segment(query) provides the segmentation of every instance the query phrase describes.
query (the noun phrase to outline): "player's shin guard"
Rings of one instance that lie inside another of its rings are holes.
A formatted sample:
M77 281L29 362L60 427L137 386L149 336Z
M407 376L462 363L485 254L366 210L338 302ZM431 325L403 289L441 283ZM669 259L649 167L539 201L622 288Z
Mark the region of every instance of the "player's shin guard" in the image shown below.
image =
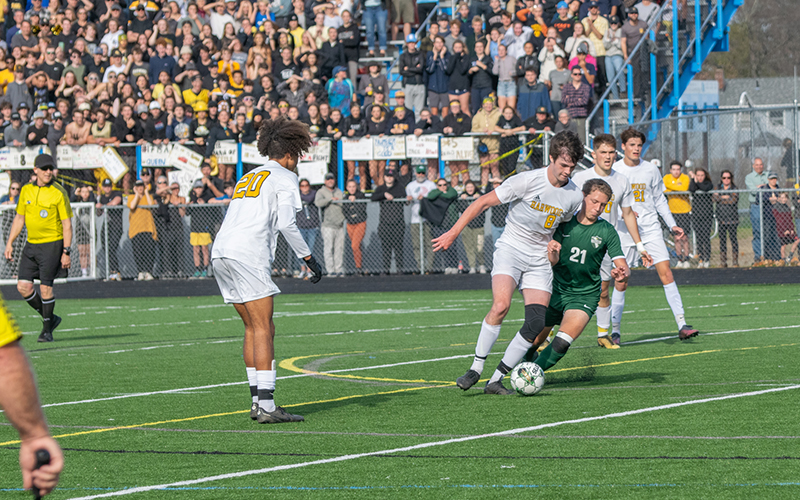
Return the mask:
M485 361L500 333L501 325L490 325L484 320L482 324L475 351L475 357L471 369L480 374L484 367Z
M598 336L599 337L607 336L611 325L611 305L606 307L598 307L596 310L596 320L597 324Z
M513 367L517 365L530 348L532 344L528 341L518 332L509 344L500 363L491 378L490 382L494 382L502 379Z
M612 333L620 333L620 326L625 303L625 291L614 290L611 302L611 313Z
M54 313L55 301L55 297L50 299L41 301L42 308L41 312L43 320L43 325L46 331L50 331L51 327Z
M538 365L545 371L557 363L567 352L573 340L570 336L563 332L559 332L551 344L541 352L535 362Z
M275 410L274 395L276 379L276 372L274 369L274 362L272 370L258 370L256 373L258 390L257 388L258 401L259 405L264 411L271 412Z
M681 297L675 282L674 282L664 285L665 294L669 305L673 313L673 314L679 330L686 324L684 314L684 310Z
M255 367L246 367L247 377L250 390L251 397L253 403L258 403L259 400L258 395L258 387L257 372Z
M38 293L34 287L33 293L28 297L23 298L28 304L31 307L41 316L43 316L42 305L42 301L41 297Z

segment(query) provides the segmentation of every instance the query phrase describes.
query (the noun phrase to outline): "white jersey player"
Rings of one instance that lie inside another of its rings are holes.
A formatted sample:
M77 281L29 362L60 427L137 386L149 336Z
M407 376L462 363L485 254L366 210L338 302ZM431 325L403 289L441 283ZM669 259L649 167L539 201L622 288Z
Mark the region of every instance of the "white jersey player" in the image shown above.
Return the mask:
M592 168L576 173L571 180L581 189L586 181L593 179L602 179L611 187L613 195L600 217L613 225L618 232L624 232L630 236L648 268L653 263L641 242L635 213L632 209L634 198L630 183L627 177L613 170L613 164L616 157L616 139L607 133L595 137L593 155L595 164ZM617 349L619 345L619 334L609 337L611 318L609 288L611 277L612 261L606 254L601 267L602 289L597 311L598 345L608 349ZM627 280L627 276L621 280L615 280L615 286L619 289Z
M686 324L682 300L670 268L669 256L658 217L660 216L671 230L676 239L685 237L683 230L677 226L671 213L665 196L663 180L659 171L654 165L640 158L645 137L642 132L629 127L621 136L624 158L614 164L613 169L629 179L634 197L632 208L637 215L639 231L644 248L651 257L664 287L667 300L672 311L679 330L679 338L684 341L697 335L698 331ZM619 334L622 315L624 308L625 283L614 291L611 303L612 334ZM634 242L632 235L618 226L623 251L630 267L635 267L640 252Z
M290 414L275 405L273 397L276 379L273 339L275 332L272 320L273 296L281 292L271 280L270 270L275 251L278 230L313 274L309 281L316 283L321 279L322 272L296 226L296 213L302 208L297 177L293 172L300 156L311 144L307 126L297 121L281 118L265 121L259 129L258 149L261 154L272 159L265 165L246 174L237 183L224 220L215 240L212 255L214 274L225 303L232 303L244 322L245 331L243 352L252 401L250 417L260 423L274 423L304 421L302 416Z
M479 380L486 358L499 335L502 322L508 311L515 288L519 288L525 302L525 322L508 347L515 352L524 346L524 354L544 327L545 315L552 291L552 268L547 256L547 246L559 224L570 220L583 202L583 193L570 179L576 163L582 157L583 147L577 135L570 132L562 132L552 139L549 150L550 164L547 168L520 173L510 178L493 191L482 196L465 211L450 231L433 240L435 251L448 249L466 225L488 207L510 203L504 233L497 241L493 259L492 281L493 305L482 324L472 367L456 382L461 389L467 390ZM502 378L513 366L507 366L502 361L484 389L486 394L508 394L512 392L502 385Z

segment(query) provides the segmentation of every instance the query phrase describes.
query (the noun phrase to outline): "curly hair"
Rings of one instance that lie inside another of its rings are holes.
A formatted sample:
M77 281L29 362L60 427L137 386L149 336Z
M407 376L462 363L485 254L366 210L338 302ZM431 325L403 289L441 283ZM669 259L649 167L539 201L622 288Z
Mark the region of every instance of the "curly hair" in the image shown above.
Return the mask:
M263 122L259 129L258 136L258 150L261 155L277 160L283 158L288 154L292 157L299 157L311 147L311 140L308 126L300 121L291 120L281 116L273 120L268 119Z
M583 145L578 135L570 131L562 131L554 136L550 143L549 154L554 160L565 154L569 156L573 163L577 163L583 156Z

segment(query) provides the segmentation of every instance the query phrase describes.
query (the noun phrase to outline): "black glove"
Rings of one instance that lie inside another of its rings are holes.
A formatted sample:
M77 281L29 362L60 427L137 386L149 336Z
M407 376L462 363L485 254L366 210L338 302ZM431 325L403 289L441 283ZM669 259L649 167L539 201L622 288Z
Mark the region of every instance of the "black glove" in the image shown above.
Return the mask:
M311 283L318 283L322 278L322 270L321 268L313 256L312 254L305 262L306 265L313 274L309 279Z

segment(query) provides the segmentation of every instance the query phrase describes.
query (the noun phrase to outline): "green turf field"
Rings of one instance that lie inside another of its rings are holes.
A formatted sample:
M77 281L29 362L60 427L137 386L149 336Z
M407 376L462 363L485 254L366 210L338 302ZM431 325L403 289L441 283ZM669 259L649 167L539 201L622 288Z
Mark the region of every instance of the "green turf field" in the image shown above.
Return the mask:
M86 498L126 489L206 479L200 482L123 495L130 499L393 498L530 498L797 498L800 493L797 404L800 393L800 286L711 286L681 288L689 322L703 333L692 341L681 343L661 288L634 287L628 291L621 350L609 351L596 348L594 321L547 377L545 389L533 398L482 395L483 382L465 394L453 383L470 365L480 323L490 304L489 291L303 295L279 296L276 302L278 377L276 402L307 419L303 424L258 425L248 418L250 398L241 357L241 325L232 307L222 305L220 297L58 301L56 312L65 318L50 346L34 342L42 323L23 302L8 303L26 334L23 343L32 357L51 430L65 450L66 468L53 499ZM14 430L0 416L0 499L31 498L21 489ZM482 378L488 378L523 318L522 302L516 298Z

